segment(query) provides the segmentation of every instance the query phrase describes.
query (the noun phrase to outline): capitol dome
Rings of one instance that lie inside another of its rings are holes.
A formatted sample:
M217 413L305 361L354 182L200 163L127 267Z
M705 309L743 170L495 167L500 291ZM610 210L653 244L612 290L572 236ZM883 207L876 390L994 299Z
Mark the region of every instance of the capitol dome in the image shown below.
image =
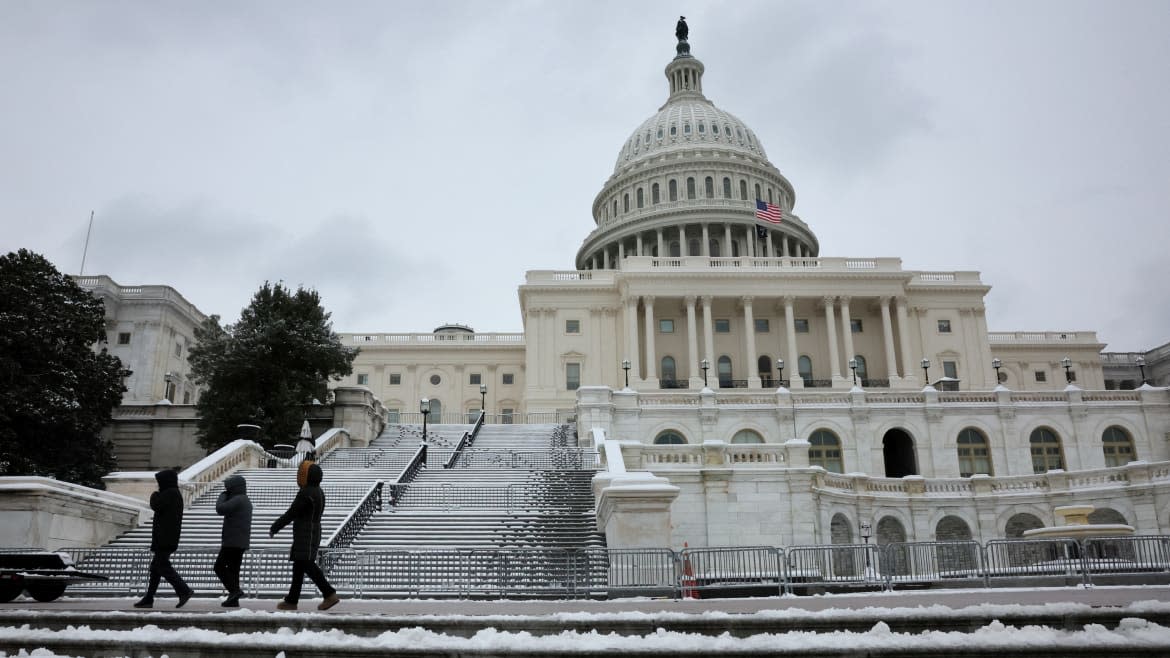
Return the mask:
M576 256L577 269L622 269L622 263L629 257L697 257L720 258L759 257L810 257L819 255L819 243L809 227L794 214L795 193L791 184L769 160L757 135L741 119L721 109L702 94L703 63L691 55L689 43L683 38L678 41L677 54L664 70L669 83L669 97L659 110L639 125L620 148L613 173L595 199L592 210L596 227L583 243ZM757 217L757 206L768 208L767 219Z

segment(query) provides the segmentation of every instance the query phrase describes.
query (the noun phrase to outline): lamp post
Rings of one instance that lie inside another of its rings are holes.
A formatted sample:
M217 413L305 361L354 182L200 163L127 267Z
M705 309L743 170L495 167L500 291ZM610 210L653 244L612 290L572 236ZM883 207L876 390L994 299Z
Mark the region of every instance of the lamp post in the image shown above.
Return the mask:
M856 370L858 366L857 358L853 358L849 360L848 365L852 372L853 386L857 386Z
M1066 356L1061 361L1061 366L1065 369L1066 375L1066 383L1071 384L1073 380L1071 370L1072 362L1070 357Z
M420 401L420 411L423 416L423 431L421 448L422 454L421 461L423 466L425 467L427 454L427 421L430 410L430 402L429 398L422 398Z
M998 358L993 358L992 365L996 373L996 377L995 377L997 385L1003 381L1000 378L1000 370L1002 366L1002 361Z
M778 372L779 386L782 387L784 386L783 372L785 364L784 360L781 358L776 359L776 365Z
M924 371L924 376L925 384L929 386L929 374L930 360L926 358L923 358L920 363L920 364Z
M624 359L621 366L624 371L625 379L625 388L629 388L629 371L632 366L630 359Z
M867 576L870 566L870 559L868 549L868 541L871 535L871 524L862 522L860 525L860 533L865 545L864 553L865 555L865 561Z
M708 386L707 372L710 368L709 359L702 359L700 363L701 369L703 371L704 389Z
M1146 384L1146 379L1144 370L1145 368L1145 361L1144 356L1140 355L1136 357L1136 363L1140 369L1141 377L1141 384L1144 385Z
M486 396L487 388L486 384L481 383L479 388L481 395L481 412L484 412L486 409Z

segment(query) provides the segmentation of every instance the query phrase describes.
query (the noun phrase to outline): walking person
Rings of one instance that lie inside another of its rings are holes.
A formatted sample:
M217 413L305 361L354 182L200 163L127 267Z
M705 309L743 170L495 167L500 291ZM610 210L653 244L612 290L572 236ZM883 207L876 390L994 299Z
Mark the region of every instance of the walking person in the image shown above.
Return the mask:
M150 564L148 589L144 597L133 605L137 608L151 608L161 579L165 578L173 588L178 597L177 609L183 607L193 594L193 590L188 586L176 571L170 561L170 555L177 550L180 538L184 506L183 498L178 486L178 473L173 470L164 470L155 474L159 489L151 494L149 504L154 513L150 548L154 555Z
M214 572L229 594L221 604L224 607L238 607L243 592L240 586L240 570L244 552L250 547L250 540L253 506L247 494L246 479L238 474L225 479L224 488L216 501L216 513L224 517L221 538L221 548L214 565Z
M315 463L302 462L302 468L298 468L298 482L300 488L289 509L271 525L270 538L291 522L293 526L293 540L289 558L293 565L292 580L288 594L276 607L280 610L296 610L305 576L309 576L321 592L323 599L318 606L318 610L326 610L337 604L340 599L315 561L317 556L322 533L321 520L325 505L325 496L320 486L323 476L322 468Z

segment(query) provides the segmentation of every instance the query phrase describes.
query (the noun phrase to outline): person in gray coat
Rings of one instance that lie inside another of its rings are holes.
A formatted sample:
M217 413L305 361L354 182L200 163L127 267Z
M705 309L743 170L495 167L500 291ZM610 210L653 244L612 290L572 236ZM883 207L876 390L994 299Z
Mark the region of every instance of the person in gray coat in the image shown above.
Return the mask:
M235 474L224 481L224 490L219 496L216 503L216 513L224 517L221 538L221 548L214 565L214 571L228 593L227 598L220 604L224 607L238 607L243 593L240 587L240 570L244 552L250 547L250 541L253 506L247 494L247 485L244 477Z

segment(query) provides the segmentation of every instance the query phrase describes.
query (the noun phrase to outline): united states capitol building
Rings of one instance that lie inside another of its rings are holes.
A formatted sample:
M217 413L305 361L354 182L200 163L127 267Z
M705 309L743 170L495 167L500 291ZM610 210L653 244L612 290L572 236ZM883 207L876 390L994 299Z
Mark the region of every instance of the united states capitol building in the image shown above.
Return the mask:
M975 271L906 271L897 257L823 255L813 219L797 215L795 186L769 158L755 131L704 95L705 66L682 38L665 69L666 100L617 147L615 167L598 192L574 264L562 271L528 271L518 290L524 333L489 333L449 324L429 333L341 334L345 344L361 348L353 373L338 387L367 389L392 423L419 423L419 399L429 399L431 422L466 423L485 409L490 423L561 422L575 424L580 445L597 449L604 466L594 483L598 521L611 546L730 546L856 543L862 538L885 542L1018 537L1026 530L1055 524L1054 507L1076 503L1094 504L1093 522L1130 524L1141 534L1170 533L1170 391L1144 383L1123 391L1106 375L1103 341L1088 331L990 331L984 301L990 290ZM128 359L141 332L158 333L147 361L137 357L129 401L195 401L184 354L202 314L176 294L111 313L111 351ZM113 305L127 299L108 278L90 282ZM134 319L144 309L172 308L161 322Z

